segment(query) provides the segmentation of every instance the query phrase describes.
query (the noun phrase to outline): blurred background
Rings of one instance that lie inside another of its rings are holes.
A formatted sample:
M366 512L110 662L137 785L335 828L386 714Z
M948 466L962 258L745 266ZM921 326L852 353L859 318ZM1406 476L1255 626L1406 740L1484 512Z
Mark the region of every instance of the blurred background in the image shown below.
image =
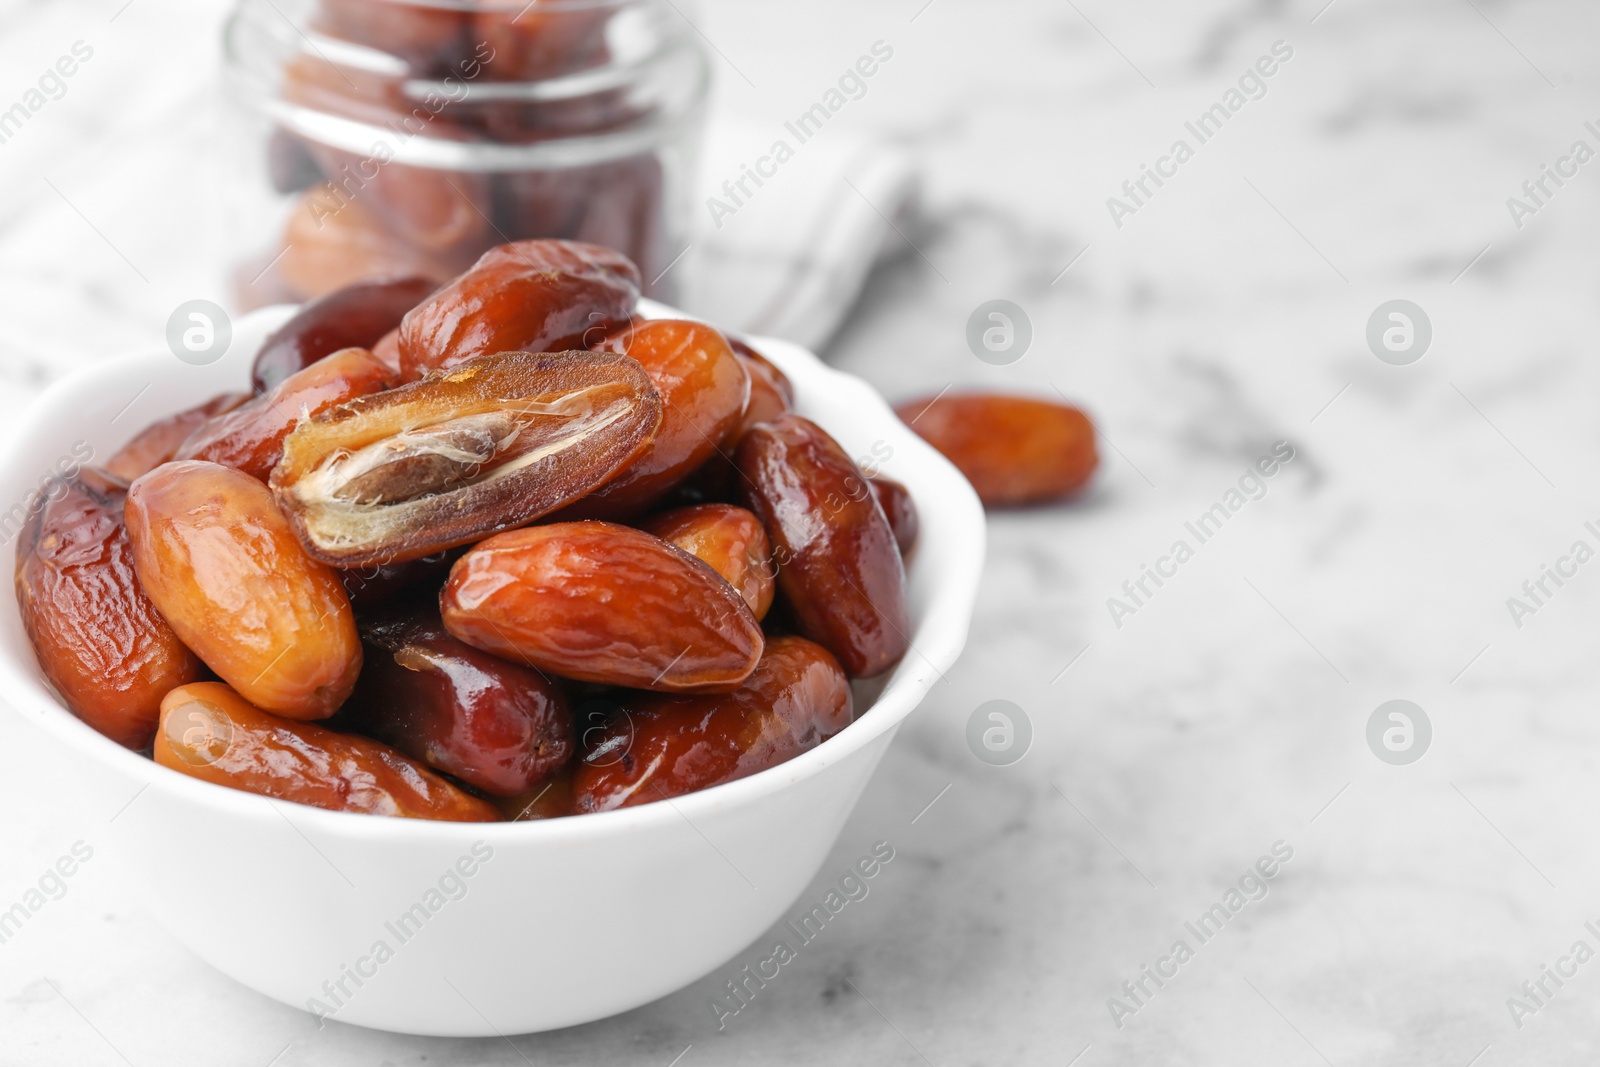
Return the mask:
M708 135L657 275L689 309L804 340L896 401L958 385L1068 397L1096 416L1103 464L1093 493L1066 508L993 514L985 582L966 655L904 727L807 901L880 839L897 860L772 987L720 1030L709 1006L732 970L627 1015L568 1031L487 1041L417 1040L316 1021L231 983L186 954L119 890L115 815L53 740L12 716L0 728L0 902L13 900L78 839L95 849L67 893L0 947L0 1061L7 1064L668 1063L1131 1064L1467 1064L1593 1062L1600 968L1536 985L1600 916L1600 870L1591 841L1600 747L1594 709L1600 568L1581 568L1533 602L1523 589L1600 525L1596 256L1600 194L1600 9L1568 0L1132 0L829 0L801 5L704 0L668 6L709 62ZM177 0L0 0L0 114L21 101L29 115L0 130L0 391L12 411L59 374L163 337L172 309L195 298L240 308L236 267L268 224L258 139L226 86L222 6ZM731 218L707 204L881 41L893 57ZM1002 366L978 358L966 339L973 311L994 298L1014 302L1032 326L1026 351ZM976 708L1009 700L1031 724L1031 746L1007 767L980 761L965 740ZM1281 841L1267 889L1203 945L1185 931ZM1187 529L1282 441L1293 456L1204 543ZM1395 299L1429 337L1400 354L1379 342ZM1381 741L1389 700L1408 700L1414 735L1402 755ZM1161 585L1136 583L1181 539L1196 549ZM251 922L221 901L194 901L195 922ZM77 56L76 72L28 101L61 56ZM1173 976L1159 960L1182 938L1198 951Z

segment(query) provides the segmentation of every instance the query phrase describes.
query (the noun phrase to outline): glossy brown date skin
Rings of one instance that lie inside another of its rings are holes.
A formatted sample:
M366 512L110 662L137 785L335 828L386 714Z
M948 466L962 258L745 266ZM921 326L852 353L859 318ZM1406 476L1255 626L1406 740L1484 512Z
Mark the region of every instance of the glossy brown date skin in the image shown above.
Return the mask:
M920 531L920 519L918 511L909 491L904 485L895 480L880 476L869 477L869 484L879 505L889 522L902 556L908 555L914 547Z
M399 348L398 338L400 329L396 326L380 338L371 349L373 356L390 369L398 382L403 377L400 365Z
M105 464L105 470L129 483L159 465L172 459L181 445L199 427L216 417L236 409L251 398L247 393L224 393L202 404L178 413L148 426L119 449Z
M434 604L388 611L361 624L365 664L356 689L334 725L358 731L499 798L528 793L565 765L575 753L574 723L560 686L544 675L468 646L445 632Z
M476 356L509 351L551 352L586 347L584 337L599 338L626 324L638 301L640 280L637 269L627 258L600 246L553 240L533 240L501 245L485 253L470 269L406 314L401 324L399 342L402 367L409 379L433 371L448 368Z
M798 415L789 414L751 429L742 440L734 457L748 504L766 526L779 567L777 583L805 633L837 656L853 677L872 677L891 667L909 648L909 619L903 565L895 537L865 478L845 451L820 427Z
M760 626L739 594L703 562L660 539L635 529L599 521L542 525L497 535L472 548L454 567L440 598L444 624L451 634L475 647L565 678L658 691L723 691L737 687L754 670L764 645Z
M391 603L401 598L416 595L431 582L435 596L447 576L449 569L457 555L449 552L439 552L429 556L400 563L372 565L341 569L337 572L354 609L361 610Z
M986 507L1024 506L1068 498L1087 486L1098 463L1094 425L1085 413L1069 405L1027 397L980 393L952 394L900 404L895 412L967 477Z
M738 429L732 439L736 441L753 426L774 420L791 409L791 404L767 370L770 365L740 358L750 375L751 387L749 399Z
M781 395L786 406L791 408L795 400L795 390L791 380L777 365L746 342L738 338L730 337L729 344L739 356L760 368L759 373L768 380Z
M468 794L431 771L377 741L271 715L250 704L226 685L212 682L187 685L172 690L161 703L161 725L154 742L154 759L162 766L217 785L328 810L447 821L499 821L495 807Z
M550 780L527 792L513 797L495 799L495 803L505 821L532 821L569 816L576 813L573 804L573 768L568 766L555 774Z
M161 698L172 688L204 677L204 667L157 611L137 580L123 515L127 484L91 468L64 482L59 495L42 499L19 534L14 581L21 617L43 673L76 716L110 739L137 751L147 745L156 730Z
M359 399L302 422L286 439L283 460L272 473L272 487L307 551L315 558L343 567L397 564L475 541L494 532L526 524L607 483L645 450L661 421L661 400L641 367L624 357L584 352L538 354L507 352L476 358L397 389Z
M752 386L750 398L739 430L735 440L751 427L761 422L770 421L792 409L795 399L793 383L777 366L743 341L731 338L729 342L749 372Z
M677 484L713 457L739 427L749 395L749 374L720 333L709 326L682 320L655 320L639 324L606 340L600 350L625 354L640 363L663 398L663 421L651 446L606 488L576 503L561 518L628 519L661 500Z
M676 509L651 517L641 524L641 528L705 562L739 592L758 620L763 619L771 606L775 591L775 567L772 561L769 540L759 518L744 508L723 504L705 504Z
M285 378L278 386L239 407L202 424L181 445L174 457L181 460L202 460L228 466L265 481L282 455L284 439L302 418L315 415L357 397L388 389L395 383L389 369L362 348L347 348L328 356Z
M745 777L788 761L841 731L851 721L853 709L849 683L838 661L822 647L800 637L772 638L757 669L737 691L723 695L634 695L573 774L574 807L581 813L610 810L675 797Z
M741 499L736 487L739 477L730 457L738 442L751 427L762 422L771 421L791 409L794 388L782 371L741 341L729 337L728 342L747 372L750 384L750 393L739 424L715 453L672 487L659 503L664 506L679 506L703 503L722 503Z
M347 595L333 571L305 556L264 484L242 472L204 461L173 461L141 477L129 490L126 513L135 571L148 596L175 632L214 672L254 705L285 717L304 720L327 718L344 701L356 683L363 655Z
M390 331L397 329L403 315L437 288L433 279L414 277L353 284L310 302L264 341L253 362L252 381L255 393L265 393L289 377L329 355L347 348L373 349Z

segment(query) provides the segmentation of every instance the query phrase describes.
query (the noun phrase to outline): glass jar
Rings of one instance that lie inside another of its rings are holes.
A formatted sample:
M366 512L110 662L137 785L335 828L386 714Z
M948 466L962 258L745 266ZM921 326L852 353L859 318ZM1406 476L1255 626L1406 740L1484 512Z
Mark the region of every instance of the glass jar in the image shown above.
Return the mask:
M668 0L238 0L224 31L228 83L245 116L233 149L254 175L230 208L245 255L234 273L234 296L241 309L310 299L364 278L419 274L442 281L469 267L487 248L508 241L544 236L583 240L616 248L638 263L648 295L671 301L676 290L670 268L687 246L688 192L703 119L710 67L697 35Z

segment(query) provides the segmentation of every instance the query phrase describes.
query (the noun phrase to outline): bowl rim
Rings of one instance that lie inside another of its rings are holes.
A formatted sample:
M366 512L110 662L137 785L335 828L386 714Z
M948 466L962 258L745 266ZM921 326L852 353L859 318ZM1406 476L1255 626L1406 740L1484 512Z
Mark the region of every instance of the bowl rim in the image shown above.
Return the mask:
M682 819L697 827L697 817L751 805L851 757L903 721L955 661L965 643L985 556L985 514L972 487L953 465L901 422L880 394L861 378L829 367L803 346L778 338L738 335L793 378L799 396L821 391L846 400L858 416L871 419L895 451L895 479L907 483L922 519L917 556L927 565L929 539L955 543L954 562L935 575L905 658L892 670L879 695L839 734L786 762L748 776L677 797L638 806L551 819L474 823L388 817L323 809L222 786L175 772L99 733L68 710L44 680L32 655L0 648L0 696L13 713L37 723L70 748L142 784L134 798L149 787L249 819L274 819L268 809L292 808L296 826L332 838L386 842L391 840L442 841L466 837L498 844L543 840L554 843L625 834ZM104 390L107 367L147 367L154 383L182 366L164 345L149 345L93 363L55 381L31 403L0 441L0 471L14 471L30 438L60 436L50 429L53 415L70 411L75 399ZM234 322L234 335L269 332L299 309L292 305L277 305L254 311ZM640 317L695 319L699 317L641 299ZM0 565L14 562L19 536L0 548ZM15 618L20 609L12 596L4 609Z

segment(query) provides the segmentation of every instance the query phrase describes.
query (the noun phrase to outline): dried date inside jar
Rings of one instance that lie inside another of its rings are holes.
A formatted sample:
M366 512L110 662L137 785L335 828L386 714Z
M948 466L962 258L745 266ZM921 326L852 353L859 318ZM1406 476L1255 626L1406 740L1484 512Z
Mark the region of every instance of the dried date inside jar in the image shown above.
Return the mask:
M240 288L240 300L253 308L273 301L256 292L256 281L270 288L283 287L282 301L296 301L319 297L350 285L387 276L406 275L425 276L441 283L462 267L414 247L384 228L374 211L359 200L348 200L334 212L326 204L336 202L334 186L321 182L303 196L291 210L283 231L281 251L273 253L273 262L254 270L256 280Z
M364 397L304 421L285 439L283 459L273 471L271 486L309 555L342 568L398 563L482 539L495 532L524 525L601 486L627 466L649 445L661 420L661 400L643 369L627 357L583 352L551 353L504 352L471 360L401 388Z
M324 34L380 51L405 61L413 78L449 71L472 53L473 34L471 5L451 6L433 3L396 3L383 0L320 0L312 16L312 28Z
M345 282L400 268L452 277L499 241L576 240L618 251L640 267L648 294L669 300L683 269L673 269L689 239L688 205L679 192L690 185L710 81L704 38L659 0L475 0L237 0L226 31L226 70L257 131L273 136L270 169L276 194L259 181L260 199L239 220L254 255L237 271L239 299L250 306L317 295ZM284 193L303 191L308 195L283 243L265 228L283 216ZM483 350L563 350L580 344L536 344L526 338Z

